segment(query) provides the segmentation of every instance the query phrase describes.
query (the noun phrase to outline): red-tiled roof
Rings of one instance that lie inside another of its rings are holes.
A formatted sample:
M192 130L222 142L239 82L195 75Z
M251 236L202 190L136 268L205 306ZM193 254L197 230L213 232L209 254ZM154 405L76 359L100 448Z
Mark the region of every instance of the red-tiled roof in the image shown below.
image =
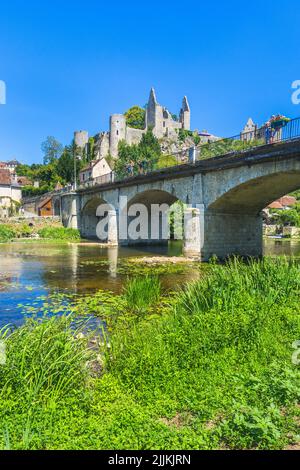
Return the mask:
M276 201L272 203L268 206L268 208L273 209L283 209L283 207L280 203L279 201Z
M21 177L17 177L17 182L22 186L28 186L32 185L32 182L28 177L24 176L19 176Z
M285 196L281 198L280 197L279 203L280 201L281 205L286 207L288 206L292 206L296 204L297 203L297 199L295 197L289 196Z
M290 207L296 204L297 203L297 199L295 197L289 196L283 196L283 197L275 201L268 206L268 208L275 209L283 209L286 207Z
M11 175L9 170L4 169L0 169L0 185L10 185L11 183Z

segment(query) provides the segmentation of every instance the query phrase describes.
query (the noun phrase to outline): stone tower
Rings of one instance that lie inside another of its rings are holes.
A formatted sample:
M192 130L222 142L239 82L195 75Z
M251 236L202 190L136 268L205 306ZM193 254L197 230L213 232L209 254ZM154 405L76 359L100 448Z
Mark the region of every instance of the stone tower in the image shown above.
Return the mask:
M243 140L247 140L247 141L251 140L255 138L257 129L257 125L253 122L252 118L250 117L247 122L244 128L241 133L241 139Z
M150 92L149 100L147 105L146 114L146 127L147 129L152 128L153 130L158 128L161 127L162 121L163 107L158 104L154 88L152 88Z
M78 148L83 149L85 148L89 141L89 135L87 131L75 131L74 134L74 139L75 143Z
M126 119L124 115L122 114L115 114L110 117L110 146L109 144L111 156L114 158L118 158L118 146L120 141L122 140L126 140Z
M180 113L180 120L183 129L190 130L191 115L190 111L190 107L186 95L183 100L182 107Z
M182 107L180 114L179 121L175 119L167 109L159 104L156 98L155 90L152 88L151 90L146 112L146 128L148 129L151 127L153 130L154 135L158 138L168 137L172 138L176 138L176 129L183 129L190 130L190 109L187 98L184 96Z

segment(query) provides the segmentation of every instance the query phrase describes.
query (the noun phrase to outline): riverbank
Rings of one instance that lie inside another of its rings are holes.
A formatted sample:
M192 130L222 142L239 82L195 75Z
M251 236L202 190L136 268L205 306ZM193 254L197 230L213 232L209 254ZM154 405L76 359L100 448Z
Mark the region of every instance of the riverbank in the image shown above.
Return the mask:
M74 305L73 316L40 321L30 320L6 339L7 363L0 367L0 386L2 390L0 405L0 447L8 449L205 449L278 449L296 444L300 415L300 369L291 360L296 357L292 344L300 338L300 271L298 265L285 259L265 260L246 265L234 260L225 266L211 264L207 273L198 281L188 285L179 293L172 294L163 289L156 277L142 276L131 282L116 296L109 294L87 295ZM78 314L90 315L96 311L100 318L106 317L110 329L109 336L102 331L87 333L83 326L71 326L72 318ZM57 297L57 314L65 309Z
M55 240L62 240L77 241L81 239L80 234L78 230L63 227L60 222L44 219L46 220L39 219L34 223L16 221L18 222L9 221L0 225L0 243L5 243L16 240L36 240L40 239Z

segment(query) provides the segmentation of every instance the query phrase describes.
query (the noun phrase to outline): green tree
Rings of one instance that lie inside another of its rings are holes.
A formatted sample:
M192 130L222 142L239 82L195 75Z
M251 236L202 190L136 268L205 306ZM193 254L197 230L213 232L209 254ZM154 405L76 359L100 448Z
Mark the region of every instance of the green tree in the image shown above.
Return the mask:
M36 178L40 183L43 186L48 186L49 191L50 190L54 189L54 188L59 180L59 178L57 172L57 162L56 160L46 165L41 165L39 169L37 170L36 171Z
M46 140L42 143L41 147L42 151L44 154L44 164L46 165L50 163L52 163L59 158L63 150L63 147L61 143L56 140L53 136L48 136Z
M144 129L145 127L145 109L142 108L136 105L132 107L127 111L125 113L126 122L129 127L139 129Z
M273 219L275 223L280 225L283 226L291 226L300 227L300 215L297 209L285 209L287 210L283 210L276 212L273 213Z
M148 130L142 137L140 144L128 145L125 141L121 141L119 145L118 152L119 157L115 165L115 172L119 178L131 175L136 175L140 173L150 171L157 167L158 162L161 155L161 148L158 139L153 134L152 130ZM130 167L131 172L127 171Z
M72 145L64 147L64 150L57 163L57 173L62 180L66 183L72 183L74 179L74 164L73 147Z
M89 139L88 146L87 157L87 161L89 162L93 160L94 160L95 156L95 141L94 137L90 137Z

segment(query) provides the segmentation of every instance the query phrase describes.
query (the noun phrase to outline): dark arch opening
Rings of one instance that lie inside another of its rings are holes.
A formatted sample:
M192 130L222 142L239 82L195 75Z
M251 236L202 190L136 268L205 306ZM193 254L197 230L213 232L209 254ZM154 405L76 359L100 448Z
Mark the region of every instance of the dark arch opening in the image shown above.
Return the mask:
M255 178L235 187L224 194L208 207L211 212L235 214L233 213L257 215L271 203L279 198L300 188L300 171L291 171L289 172L281 172L261 177Z

